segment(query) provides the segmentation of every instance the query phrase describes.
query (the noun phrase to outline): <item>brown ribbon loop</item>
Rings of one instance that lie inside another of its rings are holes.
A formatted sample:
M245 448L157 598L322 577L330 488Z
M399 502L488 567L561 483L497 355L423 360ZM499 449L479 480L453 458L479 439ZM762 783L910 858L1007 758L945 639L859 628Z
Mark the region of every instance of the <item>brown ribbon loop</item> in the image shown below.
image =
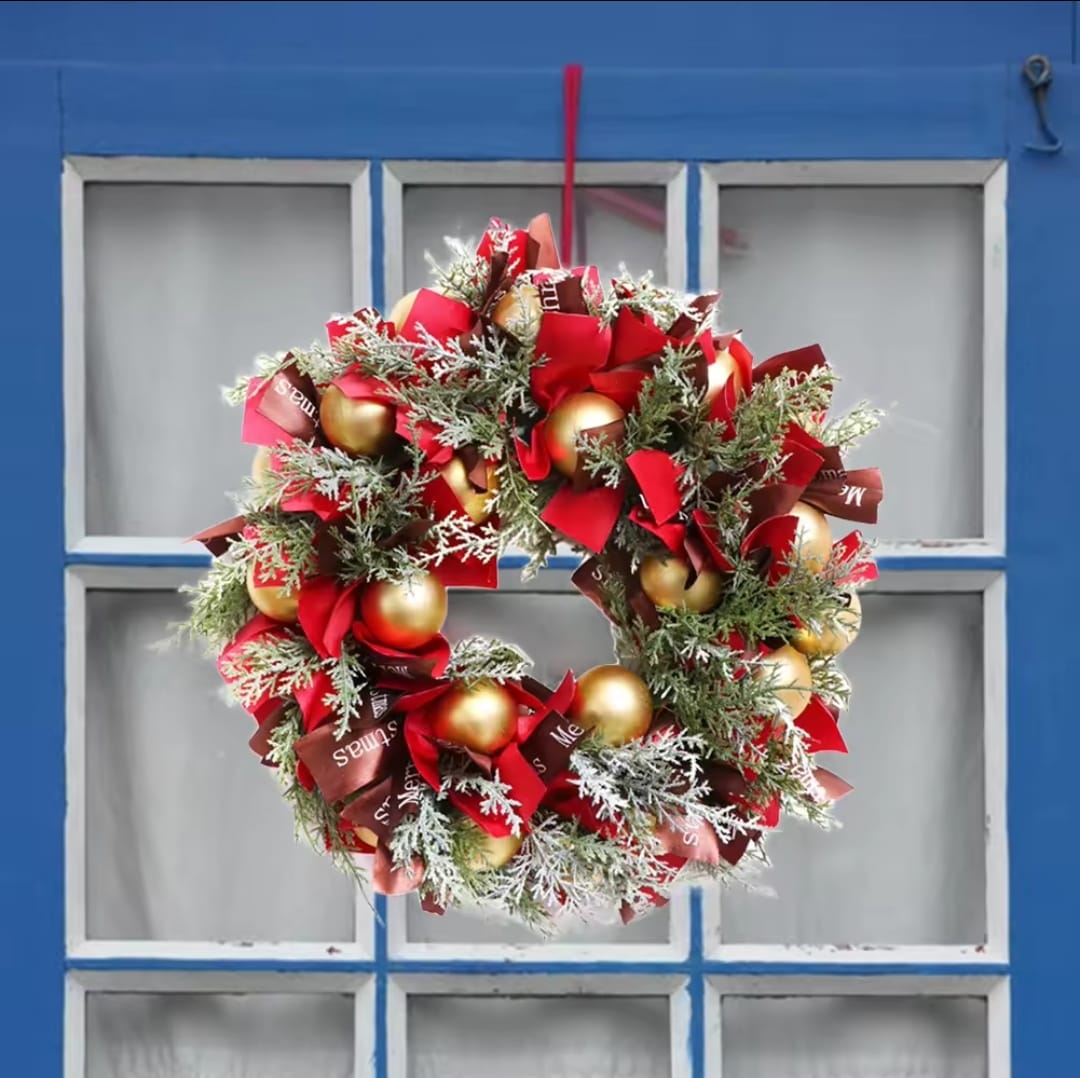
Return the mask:
M555 239L550 217L545 213L531 219L527 228L527 266L531 269L547 269L558 268L559 262ZM566 251L566 257L570 259L570 252Z
M537 286L542 312L557 312L566 314L585 315L589 313L584 294L581 278L576 276L553 276L546 279L538 279Z
M479 309L482 315L488 315L491 309L505 293L507 289L507 284L510 278L507 272L509 261L509 255L507 251L496 250L491 253L489 276L482 300L479 305Z
M372 880L376 892L388 896L395 896L408 893L419 887L423 879L425 867L422 860L416 857L408 867L394 867L391 853L385 843L380 842L376 849L372 870Z
M247 521L245 516L237 516L214 525L192 536L188 541L202 543L209 553L215 557L220 557L224 555L234 541L240 538Z
M542 703L546 703L554 694L550 688L536 679L528 675L521 677L520 683L523 689Z
M642 591L639 579L629 568L629 560L624 556L614 555L603 559L594 557L583 562L571 577L571 581L578 590L598 607L610 620L614 620L604 604L602 592L602 584L606 574L621 582L625 592L628 605L637 617L649 628L655 629L661 622L655 606Z
M586 429L581 432L590 443L601 446L612 444L618 444L624 437L626 428L625 421L620 418L606 424ZM585 468L576 469L571 481L574 489L580 491L591 489L597 481L589 475ZM582 460L587 463L592 455L591 447L582 453Z
M696 297L690 304L690 311L694 313L687 313L681 314L666 332L667 336L678 339L696 335L708 327L712 319L716 305L720 297L720 293L711 293Z
M836 469L822 470L801 495L803 500L832 516L867 524L877 523L878 507L883 499L883 487L879 470L875 468L847 471Z
M714 568L713 558L704 542L694 528L688 526L683 542L684 547L692 572L687 578L686 587L691 587L699 574L705 569Z
M401 654L387 655L367 646L365 650L365 662L378 673L381 679L391 680L396 679L409 682L419 682L426 683L432 676L436 660L430 656Z
M427 785L410 758L395 776L387 823L388 829L392 833L403 819L416 814L419 808L420 794Z
M391 833L389 825L391 804L394 793L394 777L389 775L357 796L341 813L342 820L356 827L364 827L370 830L380 839L387 840Z
M403 819L416 813L419 803L419 793L425 784L412 762L406 758L404 764L355 799L341 814L342 820L356 827L364 826L376 834L377 842L372 868L372 879L375 890L383 895L399 895L415 890L422 882L425 869L423 861L417 857L407 866L396 867L388 844L390 838Z
M398 715L381 722L393 702L389 694L376 690L365 699L360 715L350 726L343 738L337 739L333 724L325 724L296 742L296 754L307 767L326 802L337 802L386 776L406 750L403 732L403 721Z
M717 864L722 860L733 867L742 858L750 844L760 838L760 830L749 827L735 833L726 841L708 824L702 821L692 825L686 820L674 820L657 827L656 834L666 853L692 861ZM705 774L710 788L707 802L713 806L736 805L749 789L747 781L737 770L726 765L713 765L706 768Z
M292 363L272 375L256 411L296 439L308 440L314 437L319 427L319 397L312 380Z
M584 737L587 731L558 712L552 710L539 724L522 746L521 751L523 756L545 783L549 783L556 776L567 770L572 752Z
M404 525L391 535L377 541L377 546L383 549L391 549L404 544L412 543L424 537L431 529L434 522L426 518L417 518Z
M720 841L713 827L704 821L699 821L693 825L684 819L670 821L656 828L655 834L665 852L692 861L713 864L720 863Z
M317 575L321 577L336 577L341 568L340 551L336 534L331 528L324 526L316 533L314 545L316 555Z
M402 720L395 718L386 723L366 728L351 728L343 740L336 739L332 725L325 725L302 738L296 744L297 754L310 771L323 797L329 802L336 802L377 780L391 768L395 755L403 750Z
M249 746L259 757L261 762L268 764L268 757L270 750L270 736L285 717L286 710L284 704L280 706L260 723L256 731L249 740Z
M708 386L708 372L709 366L707 358L700 348L695 348L687 358L685 364L690 380L700 394L704 395Z

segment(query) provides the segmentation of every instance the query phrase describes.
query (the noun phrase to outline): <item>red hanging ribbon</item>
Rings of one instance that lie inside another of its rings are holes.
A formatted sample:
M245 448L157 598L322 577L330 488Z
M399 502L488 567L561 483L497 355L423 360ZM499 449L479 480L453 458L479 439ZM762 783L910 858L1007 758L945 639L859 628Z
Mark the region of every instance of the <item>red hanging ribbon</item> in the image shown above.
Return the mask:
M575 64L564 67L563 92L564 114L564 175L560 245L563 259L569 264L574 264L573 242L575 169L576 161L579 107L583 67Z

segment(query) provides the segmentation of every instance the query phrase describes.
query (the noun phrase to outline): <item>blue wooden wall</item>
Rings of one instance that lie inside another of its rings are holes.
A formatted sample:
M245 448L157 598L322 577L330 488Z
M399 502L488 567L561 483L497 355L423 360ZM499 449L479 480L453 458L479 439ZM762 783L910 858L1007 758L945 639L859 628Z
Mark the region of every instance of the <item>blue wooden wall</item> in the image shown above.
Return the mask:
M1009 487L1010 633L1023 642L1075 619L1075 573L1061 579L1080 521L1071 454L1047 452L1047 433L1075 428L1079 217L1068 211L1079 195L1080 73L1075 68L1077 5L1070 2L608 3L0 3L0 240L0 319L7 357L35 357L15 366L17 399L31 402L0 427L0 451L37 453L34 495L15 504L32 523L0 540L0 559L22 570L9 575L7 735L9 826L0 865L0 918L7 928L0 954L0 1075L59 1075L62 941L62 594L58 568L64 558L59 447L59 152L226 153L282 151L282 155L471 156L461 129L442 123L476 87L513 86L487 122L476 153L557 157L559 150L558 66L575 61L586 65L582 157L825 156L1009 156L1010 173L1010 473L1036 478ZM1074 753L1074 693L1046 656L1034 664L1017 653L1010 666L1013 1037L1016 1078L1054 1078L1076 1073L1073 991L1080 947L1072 922L1080 878L1075 840L1062 830L1076 813L1069 764ZM1059 65L1050 107L1068 151L1054 159L1024 157L1023 143L1034 135L1034 114L1018 65L1039 51ZM751 103L789 111L795 86L807 91L787 129L762 137L746 117ZM650 119L613 124L644 82L650 89ZM1040 362L1057 362L1054 391L1016 371ZM426 95L436 119L420 130L414 121L425 109L409 94ZM849 81L843 73L886 68L907 71ZM424 69L427 75L380 77L372 68ZM457 82L433 77L435 67L469 69ZM708 71L674 85L660 71ZM1055 530L1034 524L1050 504L1057 516ZM270 83L268 72L288 67L288 78ZM341 76L345 68L369 69L360 79ZM799 67L820 69L808 80L792 73ZM848 94L861 96L856 109L842 107ZM516 83L505 75L523 69L533 72ZM640 145L639 125L647 122L652 134Z
M384 67L428 65L499 68L542 67L574 62L603 67L653 68L967 66L1015 61L1039 51L1062 63L1075 60L1076 4L1062 0L1031 2L611 2L311 2L196 2L12 2L0 4L0 60L55 60L129 64L235 64L337 67Z

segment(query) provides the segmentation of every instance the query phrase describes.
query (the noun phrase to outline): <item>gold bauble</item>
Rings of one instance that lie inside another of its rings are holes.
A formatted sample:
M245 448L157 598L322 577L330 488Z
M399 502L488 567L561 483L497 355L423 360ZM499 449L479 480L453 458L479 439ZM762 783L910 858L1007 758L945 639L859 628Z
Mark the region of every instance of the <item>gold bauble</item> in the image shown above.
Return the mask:
M554 468L563 475L570 478L586 478L588 473L580 463L576 440L580 434L625 418L625 412L616 402L595 392L582 392L566 398L550 414L544 429L544 440Z
M440 632L447 614L447 595L445 587L437 577L429 573L420 573L409 582L398 584L380 581L370 583L363 589L360 599L360 613L365 626L378 641L390 647L414 650L429 642Z
M408 318L420 289L415 289L403 296L394 304L388 316L387 320L393 323L397 331L400 332Z
M274 585L257 585L255 581L256 565L254 561L249 565L246 580L247 590L252 602L259 611L272 619L283 622L296 622L298 615L298 594L292 590L284 590Z
M487 464L485 470L487 490L483 492L477 491L470 482L467 469L460 457L455 456L440 470L440 474L458 498L467 515L476 523L482 523L491 515L493 496L499 487L495 465Z
M603 665L589 670L578 680L576 693L567 714L576 724L599 735L601 740L611 746L620 746L644 735L652 723L654 709L651 694L645 682L630 670L618 665Z
M808 705L812 691L812 677L806 658L791 646L785 645L767 655L755 666L753 676L768 683L777 698L787 709L795 719Z
M323 395L320 404L320 424L323 432L332 445L353 455L374 456L385 452L393 443L395 432L395 414L391 406L376 400L350 398L337 386L329 385Z
M702 613L710 611L719 603L723 590L723 576L714 569L703 569L690 587L686 587L691 569L690 565L682 559L674 556L665 557L647 556L642 561L639 574L641 586L645 594L657 607L666 608L683 607L691 612Z
M377 846L378 842L378 837L373 830L364 826L354 826L354 832L358 839L370 846Z
M272 473L271 466L271 449L267 446L260 446L256 449L251 468L251 477L258 484L263 484Z
M511 742L516 732L518 713L517 702L507 689L495 681L484 679L472 685L461 683L454 686L434 703L431 714L432 732L436 738L491 756Z
M524 840L522 836L514 836L494 837L489 835L473 822L469 820L469 828L475 831L475 837L469 844L468 868L475 872L491 871L502 867L516 855Z
M728 349L724 349L716 354L714 361L707 366L707 384L704 397L707 402L712 402L723 389L730 377L735 377L735 388L737 397L742 395L746 391L740 368Z
M788 514L799 518L792 552L794 561L815 573L821 573L829 562L832 551L832 534L826 517L816 508L803 502L797 502Z
M533 340L538 333L542 310L539 292L536 286L527 282L520 282L504 295L496 304L490 315L492 322L502 327L519 340Z
M830 612L817 631L806 625L796 631L791 644L800 652L809 657L834 656L840 654L855 640L861 626L861 605L857 591L845 594L844 605Z
M386 320L394 324L397 333L401 332L411 313L414 304L421 289L415 289L400 298L393 306ZM427 287L426 291L433 292L437 294L445 294L441 286Z

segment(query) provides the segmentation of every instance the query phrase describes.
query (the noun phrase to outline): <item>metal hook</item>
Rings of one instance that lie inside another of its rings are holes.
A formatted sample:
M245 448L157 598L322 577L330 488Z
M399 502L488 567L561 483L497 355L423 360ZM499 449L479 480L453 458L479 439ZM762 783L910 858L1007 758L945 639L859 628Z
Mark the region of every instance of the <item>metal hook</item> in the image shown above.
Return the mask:
M1033 55L1024 63L1023 73L1032 91L1040 129L1045 139L1044 143L1028 143L1025 148L1039 153L1054 154L1061 151L1063 144L1050 128L1047 112L1047 98L1052 79L1052 66L1048 57L1041 55Z

